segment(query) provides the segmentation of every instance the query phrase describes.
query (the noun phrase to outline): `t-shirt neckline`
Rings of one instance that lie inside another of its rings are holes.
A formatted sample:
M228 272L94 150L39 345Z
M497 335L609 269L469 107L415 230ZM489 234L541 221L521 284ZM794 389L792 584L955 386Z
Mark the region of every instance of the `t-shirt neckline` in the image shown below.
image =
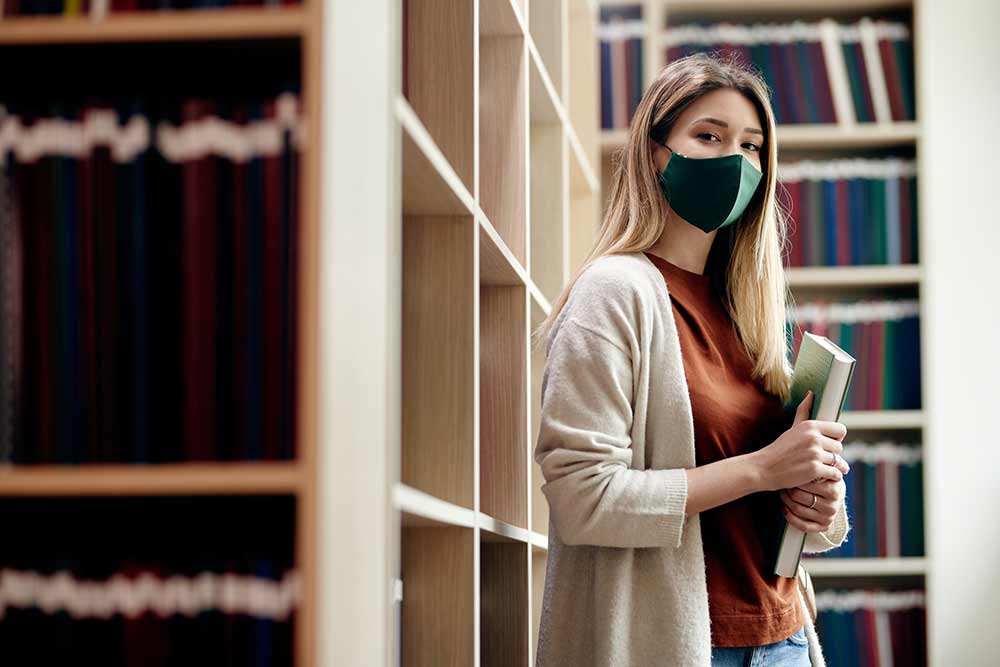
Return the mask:
M697 283L708 283L710 280L710 276L705 274L699 274L683 268L659 256L644 250L648 258L656 265L662 267L666 267L668 271L676 275L682 276Z

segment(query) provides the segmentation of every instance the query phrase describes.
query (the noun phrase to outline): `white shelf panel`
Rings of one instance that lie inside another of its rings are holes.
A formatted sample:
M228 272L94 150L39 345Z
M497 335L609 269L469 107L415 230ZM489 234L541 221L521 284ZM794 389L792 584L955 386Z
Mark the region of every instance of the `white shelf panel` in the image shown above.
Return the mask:
M402 483L396 483L394 491L393 505L402 513L401 522L403 526L448 526L473 527L475 514L473 510L455 505Z
M403 215L467 215L475 212L474 199L406 99L400 95L396 97L395 114L403 130L402 148L404 165L403 172Z
M878 411L842 411L839 421L849 429L918 429L924 427L924 416L922 410L882 410Z
M789 284L793 287L830 287L847 286L876 287L920 284L924 272L920 265L892 265L874 266L845 266L791 267L786 269L786 274Z
M541 323L542 319L550 314L552 306L537 286L533 282L529 282L528 287L531 296L532 314L532 327L536 326Z
M477 216L480 227L480 283L488 285L518 285L525 286L529 282L527 272L501 237L484 212L480 209Z
M882 558L843 558L811 557L804 555L801 562L812 577L865 576L893 576L924 575L927 571L927 563L924 557Z
M483 541L500 541L528 543L529 539L529 534L526 529L512 525L482 512L477 512L477 521L482 533L482 537Z
M545 551L548 551L548 538L546 535L533 531L531 534L531 544L534 549Z
M567 133L572 151L580 165L581 170L586 174L587 180L592 190L597 191L599 187L599 179L596 172L587 157L584 151L566 110L559 97L549 74L535 44L529 35L527 39L531 61L540 81L535 82L535 77L531 76L531 86L529 93L532 98L536 95L544 94L548 96Z

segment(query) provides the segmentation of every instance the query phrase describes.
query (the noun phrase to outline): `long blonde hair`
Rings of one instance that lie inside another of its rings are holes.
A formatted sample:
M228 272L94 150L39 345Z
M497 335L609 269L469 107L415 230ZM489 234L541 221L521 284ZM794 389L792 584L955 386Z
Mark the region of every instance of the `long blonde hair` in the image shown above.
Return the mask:
M753 103L764 125L765 136L760 153L763 181L738 222L718 230L705 269L753 363L753 375L767 391L788 401L791 371L786 328L786 301L791 302L781 258L786 246L789 215L777 200L775 121L767 85L759 73L732 58L724 59L713 54L696 53L674 61L662 69L642 97L631 122L626 143L614 162L610 196L600 229L591 251L554 302L550 314L533 333L533 345L542 345L578 277L595 260L605 255L644 252L656 243L663 231L667 205L653 169L650 133L653 128L662 129L666 137L682 112L703 93L722 88L736 89Z

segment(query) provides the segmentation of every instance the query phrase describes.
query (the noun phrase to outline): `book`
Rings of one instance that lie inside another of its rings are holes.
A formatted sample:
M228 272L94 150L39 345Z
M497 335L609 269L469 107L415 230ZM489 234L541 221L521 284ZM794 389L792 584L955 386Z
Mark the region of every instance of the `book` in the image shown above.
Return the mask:
M785 405L786 412L793 414L808 392L813 391L813 400L808 419L828 421L838 421L856 366L856 359L826 337L808 332L804 332L794 366L790 399ZM807 534L783 519L785 525L782 531L775 563L774 574L791 578L795 578Z

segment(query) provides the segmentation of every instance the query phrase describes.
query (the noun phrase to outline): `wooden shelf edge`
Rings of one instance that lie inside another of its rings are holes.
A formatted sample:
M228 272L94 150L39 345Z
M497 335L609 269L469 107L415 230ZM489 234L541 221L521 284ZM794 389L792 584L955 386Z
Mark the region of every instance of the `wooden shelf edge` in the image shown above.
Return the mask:
M594 169L586 155L562 99L557 92L543 60L531 35L529 33L527 40L530 58L548 95L549 102L554 108L568 138L572 151L585 178L592 191L597 192L600 186L599 180Z
M548 317L551 312L552 307L550 303L538 287L533 281L529 281L528 289L531 295L533 305L539 309L543 313L545 317Z
M436 143L405 97L400 94L395 99L395 115L404 132L421 152L423 156L451 191L464 209L461 213L474 215L476 210L474 198Z
M484 282L481 273L481 284L495 284L527 286L531 282L526 269L515 256L495 228L484 211L479 207L476 214L480 227L480 242L482 242L484 232L488 240L492 244L494 252L500 255L505 263L505 277L493 276Z
M0 18L0 44L38 44L207 40L212 39L232 39L300 37L307 28L307 8L303 6L261 7L223 8L175 10L146 10L139 12L112 13L102 19L92 19L88 16L9 16Z
M590 192L595 193L599 192L600 188L600 184L599 179L584 151L583 147L572 125L567 123L566 126L567 135L572 154L575 156L577 166L580 169L589 188Z
M296 462L203 462L147 464L17 465L0 467L0 497L204 495L264 495L297 494L303 486L302 466Z

